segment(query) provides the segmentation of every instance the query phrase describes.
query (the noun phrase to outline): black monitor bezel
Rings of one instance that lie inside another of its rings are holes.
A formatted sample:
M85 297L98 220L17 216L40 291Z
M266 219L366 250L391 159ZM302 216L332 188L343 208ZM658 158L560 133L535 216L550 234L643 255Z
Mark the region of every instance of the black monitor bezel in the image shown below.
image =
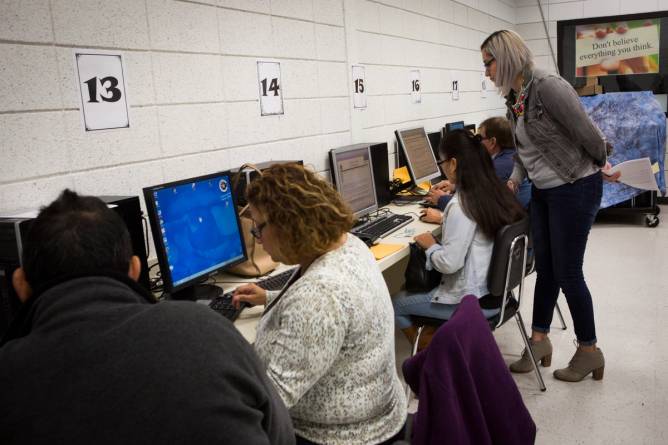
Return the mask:
M227 269L248 260L245 240L239 213L237 205L235 193L231 190L231 196L234 208L234 212L241 240L243 255L242 257L232 262L211 271L204 273L178 285L174 285L166 254L164 243L161 236L155 236L160 233L160 227L158 221L157 209L155 203L153 192L162 189L205 180L216 177L226 177L231 188L232 187L231 178L228 171L220 171L218 172L204 175L156 185L143 188L144 199L146 205L149 222L153 236L153 243L156 250L156 254L161 272L161 276L165 292L169 293L173 293L194 285L201 283L202 279L212 275L222 270Z
M395 130L395 136L398 144L404 155L406 162L406 166L413 185L417 187L420 184L427 181L441 177L442 173L430 141L426 131L424 127L415 127L401 130ZM424 133L425 138L430 148L430 153L432 156L436 169L436 173L431 173L423 177L416 178L411 159L406 150L402 135L403 132L412 131L421 129Z
M373 190L374 205L353 213L355 218L359 218L367 215L379 209L377 194L376 192L374 172L370 146L366 144L357 144L331 149L329 152L330 168L332 183L343 199L347 202L345 197L341 193L339 189L340 178L336 166L336 156L339 154L346 153L352 151L366 149L369 159L369 164L371 171L371 186Z

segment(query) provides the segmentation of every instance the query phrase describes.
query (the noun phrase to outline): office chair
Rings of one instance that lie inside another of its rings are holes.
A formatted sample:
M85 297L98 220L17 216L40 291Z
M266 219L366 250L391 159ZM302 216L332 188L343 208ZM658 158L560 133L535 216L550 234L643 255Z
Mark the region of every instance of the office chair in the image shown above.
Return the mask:
M507 321L512 318L516 319L523 341L530 354L535 372L541 391L545 391L546 387L534 356L529 344L529 339L519 310L524 288L524 280L527 269L527 253L529 226L529 218L524 218L518 222L502 227L496 235L488 274L488 290L491 296L491 300L497 303L501 312L487 320L492 331L503 325ZM437 327L448 321L441 319L411 315L414 326L419 326L413 349L413 355L415 355L420 336L425 325ZM520 287L516 298L513 290Z

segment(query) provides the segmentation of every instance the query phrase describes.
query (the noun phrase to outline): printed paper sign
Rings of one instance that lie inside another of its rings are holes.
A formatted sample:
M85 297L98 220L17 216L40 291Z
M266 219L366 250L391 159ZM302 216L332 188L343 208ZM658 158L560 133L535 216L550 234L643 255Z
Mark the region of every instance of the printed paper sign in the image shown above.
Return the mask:
M365 109L367 106L366 94L365 75L365 69L363 66L359 66L353 65L352 68L353 92L353 96L354 108L359 109Z
M451 72L451 82L452 96L452 100L459 100L459 83L458 76L457 72L452 71L454 72Z
M410 74L411 84L411 95L412 103L421 103L421 95L420 74L420 70L411 70Z
M81 102L82 119L85 131L90 131L120 128L130 128L129 119L126 82L122 54L88 50L74 50L74 56Z
M654 73L659 73L660 19L647 19L576 26L576 48L575 55L576 77L594 77L610 75L620 75Z
M280 72L280 62L266 62L258 61L257 64L259 91L260 99L261 115L279 115L284 114L282 88Z

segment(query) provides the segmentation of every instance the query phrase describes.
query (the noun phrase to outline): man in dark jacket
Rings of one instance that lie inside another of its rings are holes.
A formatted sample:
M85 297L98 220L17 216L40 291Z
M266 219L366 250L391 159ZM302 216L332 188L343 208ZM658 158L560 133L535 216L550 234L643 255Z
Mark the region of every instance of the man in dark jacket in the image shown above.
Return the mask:
M207 308L188 302L163 302L156 305L154 298L135 283L139 275L140 263L132 254L129 235L121 219L100 200L65 190L56 201L41 211L29 233L23 251L23 267L14 273L13 284L24 306L0 344L0 444L239 444L294 444L294 436L289 415L250 346L227 320Z

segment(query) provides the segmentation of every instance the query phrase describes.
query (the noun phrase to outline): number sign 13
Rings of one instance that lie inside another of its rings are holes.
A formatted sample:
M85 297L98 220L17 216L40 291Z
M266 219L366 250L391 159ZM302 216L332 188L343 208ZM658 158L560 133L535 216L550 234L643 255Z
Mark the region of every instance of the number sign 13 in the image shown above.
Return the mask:
M279 62L269 62L257 61L257 67L261 114L261 116L272 115L280 115L284 113L282 87Z
M122 128L129 128L127 92L123 61L121 54L90 50L75 50L74 53L80 93L82 117L85 130L89 131Z

